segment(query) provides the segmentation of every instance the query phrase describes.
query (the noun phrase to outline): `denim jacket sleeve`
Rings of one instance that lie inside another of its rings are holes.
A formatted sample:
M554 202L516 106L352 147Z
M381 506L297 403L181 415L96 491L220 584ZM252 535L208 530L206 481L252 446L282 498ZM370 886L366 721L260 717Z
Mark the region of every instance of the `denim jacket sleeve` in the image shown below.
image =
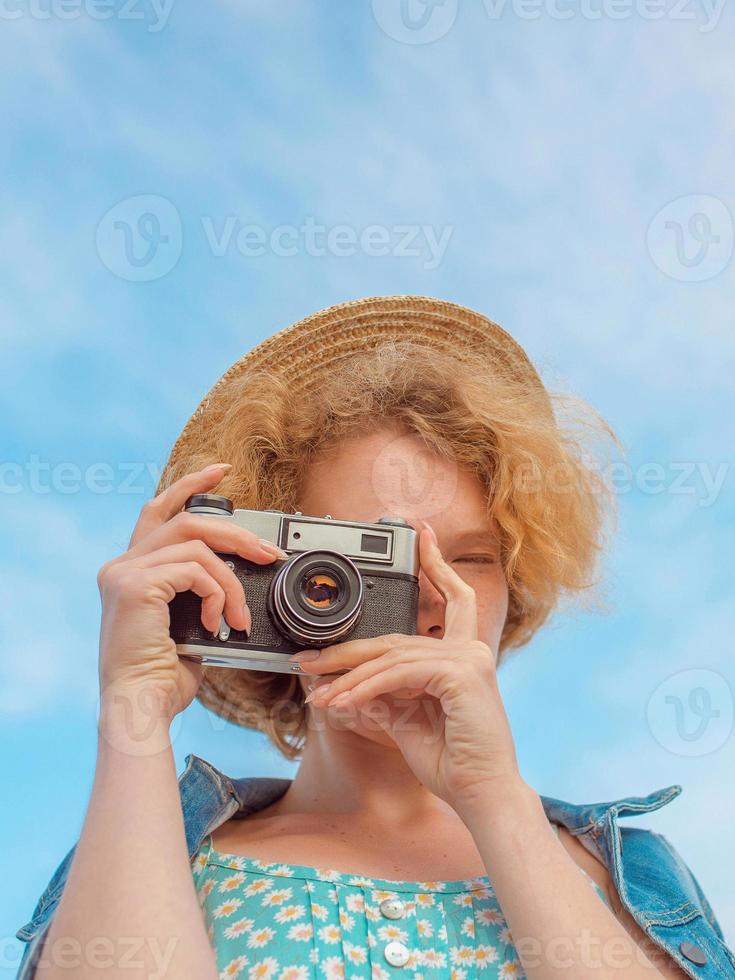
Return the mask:
M30 980L34 975L44 941L50 927L52 917L61 897L76 846L75 844L66 855L54 872L45 889L40 896L29 921L17 931L16 937L26 943L15 980Z

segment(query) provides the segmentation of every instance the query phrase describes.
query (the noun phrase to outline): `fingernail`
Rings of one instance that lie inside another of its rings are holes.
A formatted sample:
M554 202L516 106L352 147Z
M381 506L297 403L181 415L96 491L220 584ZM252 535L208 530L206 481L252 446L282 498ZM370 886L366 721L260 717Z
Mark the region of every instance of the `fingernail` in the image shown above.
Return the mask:
M217 469L228 469L232 468L232 464L226 463L213 463L203 468L201 472L206 473L213 471Z
M288 554L278 546L266 539L258 539L261 548L276 557L284 559L288 558Z
M251 613L246 602L244 605L244 612L246 620L246 624L245 631L250 635L252 628L252 618Z
M332 681L325 684L321 684L317 686L312 690L309 693L305 699L305 703L310 702L318 695L321 697L322 694L327 692L332 685Z
M301 662L312 661L316 659L320 656L321 651L317 650L305 650L296 653L289 657L289 661Z
M435 531L431 525L427 523L426 526L429 531L434 544L438 546L438 540Z

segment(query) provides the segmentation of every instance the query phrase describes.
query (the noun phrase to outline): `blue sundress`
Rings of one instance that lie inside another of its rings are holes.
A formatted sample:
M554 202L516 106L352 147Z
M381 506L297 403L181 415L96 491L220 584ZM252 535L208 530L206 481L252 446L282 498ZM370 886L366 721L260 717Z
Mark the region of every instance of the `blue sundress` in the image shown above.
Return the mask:
M191 861L197 893L216 958L220 979L240 977L244 980L392 980L473 980L518 980L525 976L513 945L511 935L487 875L465 880L408 881L374 878L326 868L277 863L216 851L209 833ZM609 904L606 894L586 872L582 872L602 900Z

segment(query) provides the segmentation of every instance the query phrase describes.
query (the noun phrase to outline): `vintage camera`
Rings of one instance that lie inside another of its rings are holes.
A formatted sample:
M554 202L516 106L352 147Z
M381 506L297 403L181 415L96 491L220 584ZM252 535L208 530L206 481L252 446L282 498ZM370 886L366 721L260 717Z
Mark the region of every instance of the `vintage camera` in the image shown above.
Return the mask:
M299 667L287 658L298 650L390 633L415 634L418 604L418 533L401 517L381 517L377 523L338 521L327 515L323 518L274 510L234 509L228 497L205 493L192 495L186 502L185 511L231 521L282 548L290 557L261 565L237 555L220 554L241 581L252 616L251 633L230 628L223 617L216 635L205 629L201 621L201 599L191 591L178 593L170 603L170 632L180 655L210 665L279 672L298 672Z

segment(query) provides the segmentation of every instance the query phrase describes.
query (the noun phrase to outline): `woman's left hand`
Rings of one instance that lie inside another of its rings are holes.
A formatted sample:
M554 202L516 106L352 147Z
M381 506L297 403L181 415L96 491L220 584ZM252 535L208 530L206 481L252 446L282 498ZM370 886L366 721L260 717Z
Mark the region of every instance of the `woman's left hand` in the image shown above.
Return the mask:
M300 660L302 671L322 675L347 670L328 683L316 686L307 699L315 706L342 713L359 711L391 736L419 781L459 812L472 806L475 799L497 798L502 789L524 784L518 770L513 738L497 684L495 654L487 644L477 639L477 612L475 592L442 557L433 530L427 524L420 532L420 566L446 602L443 638L394 634L342 642L323 648L316 660Z

